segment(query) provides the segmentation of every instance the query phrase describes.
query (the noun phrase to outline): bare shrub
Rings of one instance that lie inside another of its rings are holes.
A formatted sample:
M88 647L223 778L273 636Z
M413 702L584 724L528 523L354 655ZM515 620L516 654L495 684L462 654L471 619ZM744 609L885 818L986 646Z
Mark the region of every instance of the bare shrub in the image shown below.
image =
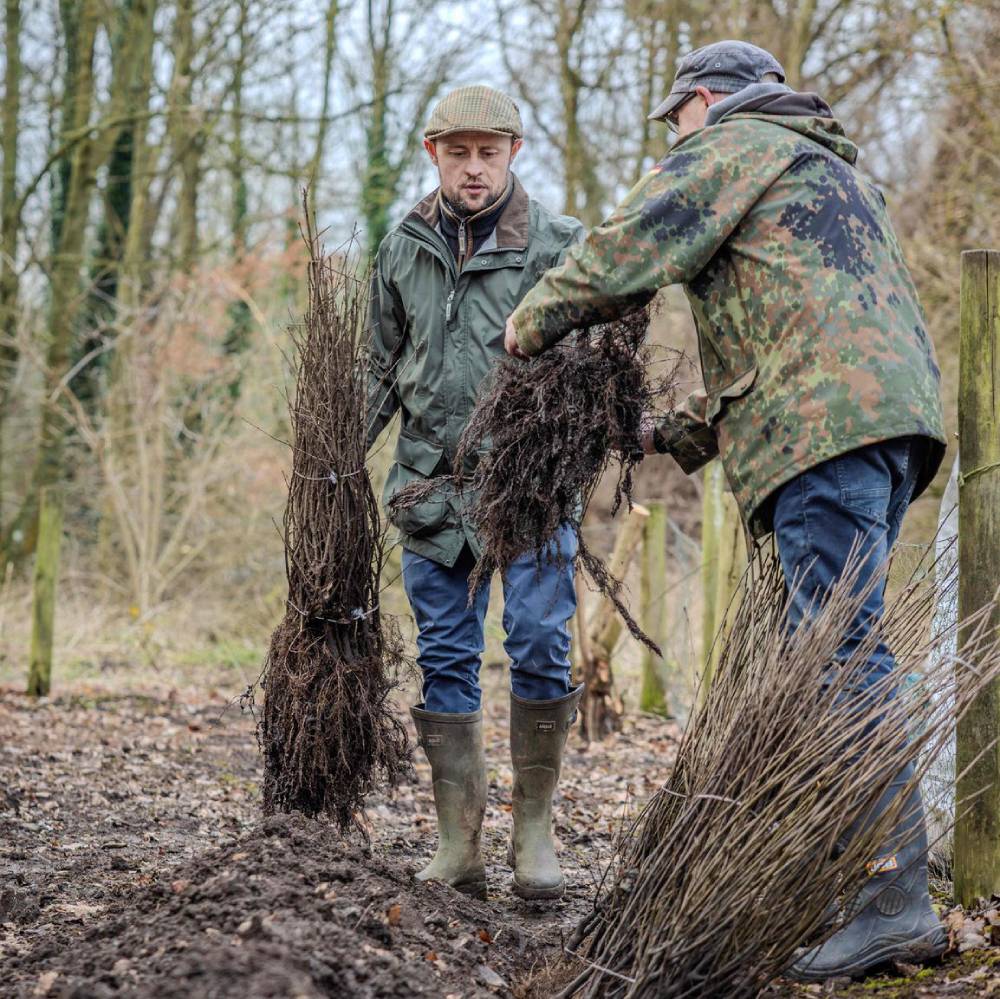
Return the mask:
M778 564L757 559L747 572L742 603L722 649L718 672L703 704L690 719L671 776L624 836L592 913L581 923L567 949L582 956L587 965L561 996L648 997L753 996L791 964L799 946L818 942L832 931L825 918L838 895L848 902L859 892L868 862L901 818L909 795L902 792L877 820L851 827L858 817L870 815L892 780L911 764L917 765L906 792L913 788L976 694L1000 671L1000 639L988 629L988 608L961 626L959 655L928 655L945 647L957 628L927 633L935 591L917 576L890 601L884 621L841 663L837 653L868 588L858 586L858 557L799 629L788 628L784 579ZM898 662L893 672L866 688L861 680L877 641L889 638Z
M293 456L284 526L288 595L285 616L273 634L261 682L265 694L258 732L265 763L264 812L299 810L309 815L328 814L344 830L353 824L366 796L380 780L393 781L408 768L407 734L388 703L402 659L400 639L380 616L379 587L386 546L376 499L366 468L366 352L364 332L368 284L350 255L325 256L316 235L310 230L309 301L304 325L291 331L298 359L298 379L290 408Z

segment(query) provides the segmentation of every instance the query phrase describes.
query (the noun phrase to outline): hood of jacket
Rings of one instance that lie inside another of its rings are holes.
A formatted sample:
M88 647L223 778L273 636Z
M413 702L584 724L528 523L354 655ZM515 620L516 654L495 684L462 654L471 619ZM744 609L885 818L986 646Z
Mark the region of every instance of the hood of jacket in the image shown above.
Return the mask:
M824 146L849 163L855 164L859 151L857 145L845 136L843 127L826 102L815 93L795 91L786 85L778 83L763 83L749 86L710 106L706 118L706 127L718 124L738 115L765 119L797 132Z

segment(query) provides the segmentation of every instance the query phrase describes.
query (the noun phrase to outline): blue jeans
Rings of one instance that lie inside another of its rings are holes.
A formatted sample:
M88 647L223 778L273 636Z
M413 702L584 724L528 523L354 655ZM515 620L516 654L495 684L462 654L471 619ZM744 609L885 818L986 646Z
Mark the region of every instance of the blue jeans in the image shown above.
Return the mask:
M470 608L468 604L468 579L475 562L467 547L452 569L404 549L402 559L404 586L418 626L418 662L423 675L423 700L426 711L464 713L478 711L481 701L479 672L484 644L484 623L489 601L489 586L480 587ZM517 696L534 701L566 696L570 688L570 635L568 623L576 608L572 561L578 543L572 529L564 525L553 540L566 563L561 567L555 557L545 557L540 572L533 552L515 561L503 578L505 649L511 661L511 688Z
M869 445L824 462L796 477L778 490L774 507L774 532L780 561L789 586L799 581L789 611L789 623L795 628L842 572L855 541L860 540L860 555L867 558L858 576L858 590L876 573L883 572L909 504L926 455L927 443L922 437L906 437ZM858 647L884 612L884 581L874 587L858 611L839 653L844 660ZM895 669L892 652L881 642L873 650L863 677L858 678L865 688Z

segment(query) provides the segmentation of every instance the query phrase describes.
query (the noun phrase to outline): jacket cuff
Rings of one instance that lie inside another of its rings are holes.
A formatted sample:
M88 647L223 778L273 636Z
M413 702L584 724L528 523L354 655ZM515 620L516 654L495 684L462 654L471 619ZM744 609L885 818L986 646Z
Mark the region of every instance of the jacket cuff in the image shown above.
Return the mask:
M715 434L711 427L706 424L683 420L669 415L653 432L653 444L658 452L670 454L686 474L690 474L698 470L718 455L718 446Z

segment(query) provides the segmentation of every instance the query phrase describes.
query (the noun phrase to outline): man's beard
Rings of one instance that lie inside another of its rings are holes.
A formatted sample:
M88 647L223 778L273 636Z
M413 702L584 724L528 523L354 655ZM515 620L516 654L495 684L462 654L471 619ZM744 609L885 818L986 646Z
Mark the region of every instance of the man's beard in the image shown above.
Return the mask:
M452 214L459 218L465 219L483 212L496 205L503 197L507 189L506 181L504 185L498 192L492 192L486 202L481 207L471 207L462 200L459 192L456 198L444 196L444 200Z

